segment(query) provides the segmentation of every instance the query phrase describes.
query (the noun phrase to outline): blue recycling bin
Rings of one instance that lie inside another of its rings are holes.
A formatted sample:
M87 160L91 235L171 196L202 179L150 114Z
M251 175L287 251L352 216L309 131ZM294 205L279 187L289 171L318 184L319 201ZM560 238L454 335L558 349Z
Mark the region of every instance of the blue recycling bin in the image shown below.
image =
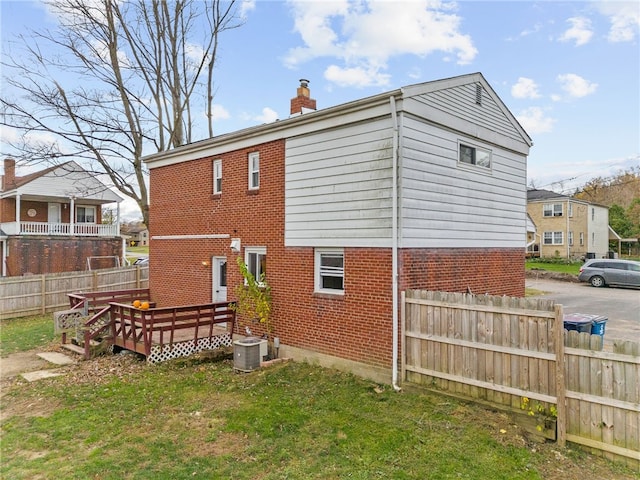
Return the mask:
M572 313L568 314L565 314L563 319L564 323L564 329L571 331L574 331L590 333L592 328L592 320L591 315L576 313Z

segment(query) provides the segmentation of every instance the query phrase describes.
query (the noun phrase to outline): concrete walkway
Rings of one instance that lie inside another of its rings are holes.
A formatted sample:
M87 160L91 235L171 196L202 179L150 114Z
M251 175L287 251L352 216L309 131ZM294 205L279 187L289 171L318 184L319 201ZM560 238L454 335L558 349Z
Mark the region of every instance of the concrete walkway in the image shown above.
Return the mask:
M58 352L44 352L40 353L26 352L19 352L0 359L0 368L1 378L8 378L19 375L29 382L62 375L65 374L53 366L64 366L77 363L72 357Z

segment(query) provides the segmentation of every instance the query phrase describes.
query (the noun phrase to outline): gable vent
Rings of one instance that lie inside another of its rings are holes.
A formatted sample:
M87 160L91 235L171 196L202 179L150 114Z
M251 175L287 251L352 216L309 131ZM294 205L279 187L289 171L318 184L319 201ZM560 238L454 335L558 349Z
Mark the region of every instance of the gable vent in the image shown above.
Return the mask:
M482 105L482 86L479 84L477 84L476 87L475 103L478 105Z

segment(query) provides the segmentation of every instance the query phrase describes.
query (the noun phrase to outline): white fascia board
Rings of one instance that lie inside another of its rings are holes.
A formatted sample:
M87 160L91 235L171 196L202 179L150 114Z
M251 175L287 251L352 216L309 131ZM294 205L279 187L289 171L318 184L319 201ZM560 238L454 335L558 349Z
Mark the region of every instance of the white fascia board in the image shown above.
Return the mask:
M147 156L142 159L149 169L161 167L183 162L222 154L231 151L249 147L263 143L292 137L390 114L389 100L390 96L398 96L402 94L401 89L390 92L295 117L241 130L209 139L182 146L175 149Z

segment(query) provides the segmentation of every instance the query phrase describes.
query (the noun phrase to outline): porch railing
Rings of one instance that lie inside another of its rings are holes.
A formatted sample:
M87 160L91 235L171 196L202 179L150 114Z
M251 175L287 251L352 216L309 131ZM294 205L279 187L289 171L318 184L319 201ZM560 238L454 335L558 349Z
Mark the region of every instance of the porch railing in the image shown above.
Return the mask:
M1 224L3 231L9 235L37 235L60 236L86 236L111 237L119 235L119 226L115 224L97 224L77 223L73 224L67 223L19 221L21 222L7 222Z

